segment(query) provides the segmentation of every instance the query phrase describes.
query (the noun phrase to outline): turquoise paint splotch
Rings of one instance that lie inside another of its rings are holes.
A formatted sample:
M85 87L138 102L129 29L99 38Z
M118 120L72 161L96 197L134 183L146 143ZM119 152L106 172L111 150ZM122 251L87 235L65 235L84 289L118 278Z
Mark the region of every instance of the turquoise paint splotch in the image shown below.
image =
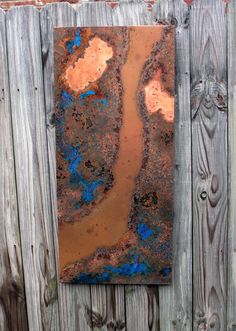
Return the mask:
M75 36L73 40L70 40L66 42L66 48L69 52L71 54L75 53L74 52L74 46L77 47L79 47L81 43L81 38L80 31L78 28L75 34Z
M139 223L137 227L137 231L139 236L141 240L145 240L147 239L154 234L154 230L150 229L147 224L143 223Z
M95 95L97 93L93 90L89 90L81 94L80 95L80 100L83 100L87 97L91 95Z

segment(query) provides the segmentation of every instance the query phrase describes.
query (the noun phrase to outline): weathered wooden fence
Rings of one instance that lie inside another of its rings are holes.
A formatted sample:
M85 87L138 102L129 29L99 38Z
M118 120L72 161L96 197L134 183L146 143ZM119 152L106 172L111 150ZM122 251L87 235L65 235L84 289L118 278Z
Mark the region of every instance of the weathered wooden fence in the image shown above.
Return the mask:
M164 331L199 331L203 330L222 331L236 331L236 78L236 0L197 0L193 1L175 0L158 0L151 11L147 10L146 4L141 1L123 1L113 10L109 4L98 2L87 2L73 7L66 3L49 4L40 11L31 6L14 7L6 13L0 11L0 330L7 331L89 331L93 330ZM176 101L175 124L175 209L173 282L171 286L88 286L62 285L57 282L57 230L56 207L55 152L55 135L53 123L53 27L67 26L156 24L158 22L168 22L176 25Z

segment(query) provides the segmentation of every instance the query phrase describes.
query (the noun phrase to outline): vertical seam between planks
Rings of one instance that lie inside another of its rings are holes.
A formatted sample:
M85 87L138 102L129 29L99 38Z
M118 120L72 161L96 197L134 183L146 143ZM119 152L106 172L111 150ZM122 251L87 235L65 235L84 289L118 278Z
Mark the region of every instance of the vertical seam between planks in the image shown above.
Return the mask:
M125 322L124 320L125 324L125 329L123 330L127 331L127 319L126 304L126 285L123 285L123 293L124 307L124 314Z
M190 83L190 87L189 91L190 97L190 115L189 113L191 126L190 128L191 130L191 180L191 217L192 223L191 227L192 237L192 246L191 244L192 250L192 308L191 306L192 312L192 330L194 330L194 313L195 315L194 308L194 299L195 301L194 294L194 274L193 270L194 266L194 242L193 231L194 227L193 212L194 205L193 200L194 202L193 195L194 191L193 178L193 146L192 139L193 135L192 118L192 103L191 99L192 79L192 74L190 58L192 45L190 41L191 37L191 32L192 28L191 19L192 15L191 14L192 9L192 5L188 5L190 6L189 25L189 65Z
M228 279L229 253L228 255L229 249L228 241L229 225L229 218L230 196L229 191L231 174L230 170L231 160L230 148L229 143L229 135L231 130L229 130L229 82L228 77L229 77L228 73L229 63L229 53L228 49L229 45L229 35L228 30L229 18L228 11L229 7L227 2L225 5L226 25L226 71L227 93L227 225L226 238L227 246L226 244L227 255L227 259L226 280L226 327L228 330Z
M53 251L55 267L55 271L57 286L57 302L58 318L59 328L61 331L61 322L60 313L61 311L59 303L59 285L58 268L57 259L55 249L55 238L53 222L54 222L53 215L52 206L51 185L51 176L49 158L48 138L47 131L47 115L45 91L45 77L43 67L44 69L44 63L42 49L43 44L42 40L41 19L41 12L37 9L39 13L39 28L41 56L42 64L41 71L42 69L42 74L43 82L42 86L43 94L44 112L45 118L44 117L45 123L45 137L47 156L48 178L49 190L50 188L49 197L49 204L50 206L49 211L51 218L51 222L52 238L53 246L54 250Z
M191 16L192 7L190 4L189 15L189 61L190 87L189 91L190 107L190 114L189 114L191 126L190 125L191 133L191 143L190 141L191 149L191 224L191 233L192 241L191 245L192 251L192 305L191 309L192 319L192 330L194 330L194 271L193 273L194 267L194 243L193 230L194 226L193 217L193 186L194 188L193 181L193 141L192 136L193 138L192 119L192 108L191 95L191 91L192 75L190 59L191 53L191 44L190 40L191 36L191 29L192 23L191 25L191 20L192 14Z

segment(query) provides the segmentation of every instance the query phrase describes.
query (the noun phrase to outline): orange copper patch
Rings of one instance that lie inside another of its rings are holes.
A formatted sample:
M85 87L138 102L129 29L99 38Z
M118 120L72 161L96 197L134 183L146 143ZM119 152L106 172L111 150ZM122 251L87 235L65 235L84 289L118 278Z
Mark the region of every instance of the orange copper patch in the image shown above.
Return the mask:
M159 112L163 115L164 119L168 122L173 122L174 118L174 111L173 113L174 105L174 97L169 94L166 90L164 90L161 84L161 72L157 72L159 73L155 75L155 78L150 81L145 88L145 101L147 108L148 112L151 114L158 112Z
M113 54L112 47L108 46L108 44L99 37L95 37L89 41L89 45L86 50L83 58L79 58L77 62L73 65L69 66L66 72L66 79L68 83L70 88L75 91L83 90L85 88L91 83L96 81L101 77L107 66L107 61L112 58Z

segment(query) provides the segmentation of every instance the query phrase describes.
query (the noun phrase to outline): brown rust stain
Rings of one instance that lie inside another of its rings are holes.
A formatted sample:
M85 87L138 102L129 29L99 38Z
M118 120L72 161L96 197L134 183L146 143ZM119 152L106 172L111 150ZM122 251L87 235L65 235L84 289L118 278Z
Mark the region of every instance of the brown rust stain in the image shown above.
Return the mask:
M104 41L98 37L95 37L89 41L89 45L85 51L84 58L79 58L77 62L73 65L69 66L66 72L66 79L71 89L75 91L83 90L86 87L92 82L94 82L100 78L105 70L107 66L107 61L113 56L113 52L112 47L108 46L108 44Z
M117 161L113 169L114 181L114 186L109 192L107 196L89 215L84 217L80 222L60 224L59 238L60 256L60 263L61 271L68 264L83 259L93 253L97 248L115 245L125 234L128 230L128 222L131 205L131 200L133 192L135 188L135 179L138 175L141 167L143 155L143 123L138 109L136 91L137 93L139 79L144 65L155 43L160 41L161 35L163 28L155 29L152 27L134 28L129 28L129 48L126 63L122 66L121 73L124 90L123 101L123 124L120 131L120 147ZM79 80L79 74L77 70L78 78ZM142 33L142 38L139 37ZM81 86L85 84L85 81Z

